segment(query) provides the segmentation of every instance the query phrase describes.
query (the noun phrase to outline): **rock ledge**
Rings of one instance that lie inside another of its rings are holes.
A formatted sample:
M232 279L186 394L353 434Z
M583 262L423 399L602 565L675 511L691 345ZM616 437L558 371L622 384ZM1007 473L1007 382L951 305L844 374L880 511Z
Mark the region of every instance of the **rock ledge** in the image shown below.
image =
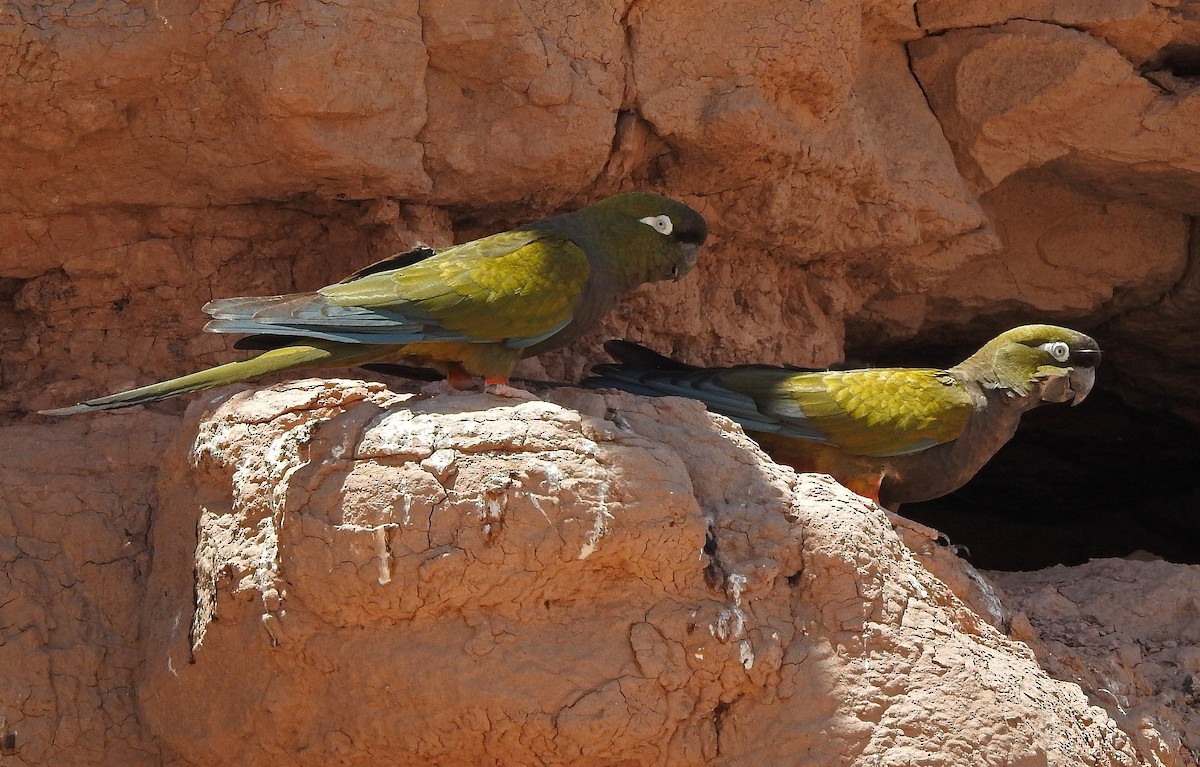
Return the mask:
M562 764L971 764L1139 764L1131 739L1075 685L1048 678L1025 645L1004 636L968 607L904 545L884 514L821 475L798 475L769 461L731 424L688 401L561 389L538 401L512 401L481 394L395 394L377 383L308 380L233 396L209 412L195 404L183 433L199 435L174 453L164 474L143 634L146 663L139 691L150 727L170 750L195 765L314 764Z

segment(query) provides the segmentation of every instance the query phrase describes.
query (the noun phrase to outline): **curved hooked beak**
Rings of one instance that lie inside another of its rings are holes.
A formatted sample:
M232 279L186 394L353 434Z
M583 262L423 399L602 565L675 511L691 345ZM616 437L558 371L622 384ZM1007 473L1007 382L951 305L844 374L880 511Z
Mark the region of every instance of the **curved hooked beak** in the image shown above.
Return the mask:
M698 243L682 243L678 246L682 252L682 256L673 267L671 271L671 278L677 282L689 273L696 263L700 246Z
M1045 402L1059 403L1070 402L1074 406L1082 402L1090 392L1095 382L1096 368L1088 366L1075 366L1049 375L1040 379L1040 401Z
M1095 383L1096 367L1073 367L1068 375L1069 391L1072 406L1079 405L1087 396Z

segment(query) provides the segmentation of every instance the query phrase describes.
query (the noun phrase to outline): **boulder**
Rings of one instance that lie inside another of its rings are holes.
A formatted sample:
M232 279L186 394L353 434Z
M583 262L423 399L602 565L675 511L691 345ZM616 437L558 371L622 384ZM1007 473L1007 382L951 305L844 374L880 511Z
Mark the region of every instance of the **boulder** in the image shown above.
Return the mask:
M1076 686L1049 678L1026 646L1007 637L920 563L882 511L821 475L797 475L771 462L732 424L689 401L558 389L530 402L483 394L395 393L376 383L308 380L232 396L211 408L195 406L166 468L153 535L154 562L143 612L141 701L148 725L170 753L194 765L297 763L736 765L915 763L1138 764L1136 744Z

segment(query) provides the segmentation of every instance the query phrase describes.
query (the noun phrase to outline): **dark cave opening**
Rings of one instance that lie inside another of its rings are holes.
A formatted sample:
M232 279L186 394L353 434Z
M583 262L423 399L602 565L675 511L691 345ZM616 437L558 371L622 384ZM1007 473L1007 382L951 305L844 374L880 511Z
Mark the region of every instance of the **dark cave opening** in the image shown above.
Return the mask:
M965 486L947 497L902 507L900 514L944 532L953 544L965 547L964 556L979 568L1000 570L1035 570L1059 564L1076 566L1094 558L1123 557L1139 551L1177 563L1200 563L1200 431L1168 412L1150 413L1131 407L1101 385L1078 407L1047 405L1026 414L1015 437Z
M1161 52L1161 68L1166 70L1176 77L1183 78L1195 78L1200 77L1200 48L1191 45L1179 44L1173 44L1165 47Z

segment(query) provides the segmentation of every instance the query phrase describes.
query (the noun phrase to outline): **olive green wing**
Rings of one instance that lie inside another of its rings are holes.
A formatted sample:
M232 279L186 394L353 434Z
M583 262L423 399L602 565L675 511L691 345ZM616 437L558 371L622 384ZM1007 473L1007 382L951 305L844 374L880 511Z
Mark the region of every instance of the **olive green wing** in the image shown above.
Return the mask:
M604 347L619 363L594 366L594 376L584 381L587 386L616 388L647 396L681 396L703 401L709 409L738 421L747 431L770 433L790 438L834 446L849 454L880 457L916 452L958 438L974 411L974 398L948 371L928 369L871 369L847 371L808 371L765 365L747 365L729 368L698 368L680 363L630 342L607 342Z
M709 409L738 421L747 431L770 433L790 438L834 446L849 454L880 457L912 453L958 438L974 411L974 399L949 371L926 369L871 369L847 371L808 371L765 365L747 365L729 368L698 368L680 363L632 343L609 341L604 347L619 363L594 366L594 376L584 381L587 386L615 388L647 396L681 396L703 401Z
M562 236L544 232L515 230L459 245L436 253L422 247L367 267L341 282L312 293L280 296L217 299L204 307L213 318L205 329L214 332L251 334L256 337L299 337L365 344L402 344L427 341L481 343L502 342L512 348L531 347L569 325L582 302L590 274L587 256L579 246Z
M317 293L334 306L366 308L397 314L437 329L436 338L441 341L452 335L468 341L504 341L517 348L536 344L569 324L584 294L590 272L587 256L577 244L561 236L537 231L510 231L453 247L398 269L368 274L357 279L324 288Z
M878 369L780 374L749 368L734 368L717 376L720 386L753 398L768 427L747 427L835 446L848 454L881 457L913 453L956 439L966 426L975 408L970 393L947 371L927 369Z

